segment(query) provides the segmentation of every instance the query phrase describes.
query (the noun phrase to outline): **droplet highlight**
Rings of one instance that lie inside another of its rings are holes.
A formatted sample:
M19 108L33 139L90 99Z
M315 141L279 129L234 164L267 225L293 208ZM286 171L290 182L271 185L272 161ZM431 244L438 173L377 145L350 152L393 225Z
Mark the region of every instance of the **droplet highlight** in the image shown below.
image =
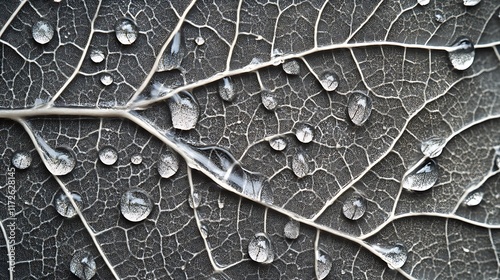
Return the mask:
M93 256L87 251L81 250L83 251L78 251L74 254L70 263L70 271L81 280L89 280L95 276L96 272L96 264Z
M274 252L272 247L272 243L269 236L265 233L258 233L250 239L248 246L248 253L251 259L256 262L266 264L271 263L274 259Z
M93 62L97 64L100 63L105 60L105 55L103 51L102 50L94 49L92 49L90 54L90 58L92 61Z
M430 0L417 0L418 4L422 6L425 6L429 4L430 2Z
M456 70L466 70L471 66L474 61L475 54L474 45L472 41L468 37L460 36L451 47L448 53L450 61L453 66Z
M116 163L118 159L118 154L117 150L112 147L108 146L104 147L99 151L99 158L102 163L106 165L112 165Z
M300 233L300 222L299 222L295 220L291 219L292 220L288 221L284 228L284 236L289 239L297 239Z
M128 220L132 222L139 222L145 220L151 212L153 208L153 204L151 199L148 193L142 189L136 188L128 190L122 195L120 204L121 210L122 215Z
M295 60L290 60L282 64L282 67L285 73L289 75L299 75L300 73L300 64Z
M174 129L185 130L190 130L195 127L199 117L200 109L198 103L195 99L193 95L185 91L183 91L169 98L168 102L171 114L171 118Z
M54 35L54 29L50 23L44 20L40 20L35 23L32 27L32 34L33 38L37 43L42 44L46 44L51 41Z
M13 155L11 159L11 162L13 166L17 169L22 170L26 169L31 166L32 161L32 157L30 153L26 151L18 151L13 154Z
M261 101L265 109L272 111L273 110L277 107L278 103L277 101L274 93L268 90L263 90L261 93Z
M113 78L109 73L105 73L100 76L100 80L103 85L108 86L112 84L113 82Z
M159 175L163 178L169 178L171 177L178 171L179 167L179 160L178 156L171 152L166 152L161 155L160 156L158 164L158 171Z
M230 102L234 100L236 96L236 92L234 88L234 84L231 78L230 77L226 77L218 81L218 88L220 97L225 101L226 101Z
M348 101L347 108L348 115L353 124L358 125L356 126L361 126L367 121L371 114L372 108L372 100L369 96L364 93L359 91L356 91L350 94Z
M434 158L439 156L442 152L444 147L446 144L446 139L439 137L431 137L421 143L421 152L426 156L430 158Z
M328 254L321 250L317 250L319 251L316 251L316 270L315 268L316 275L319 280L326 278L329 274L333 265L333 262L331 258Z
M295 175L299 178L302 178L309 174L309 165L304 154L300 153L296 153L292 160L292 170Z
M402 267L405 263L407 259L407 251L406 247L402 244L398 244L391 245L382 245L378 244L372 245L372 248L381 254L383 259L387 262L389 269L397 269Z
M307 124L302 124L298 126L295 131L295 135L298 140L303 143L309 143L313 140L314 136L314 128L311 126Z
M367 203L364 197L357 193L354 193L344 202L342 210L344 215L347 219L353 220L357 220L361 218L365 213L367 208Z
M434 186L438 179L439 172L437 163L433 160L429 159L421 165L416 168L408 174L403 178L402 183L403 188L413 191L425 191L429 189Z
M320 83L325 90L328 91L333 91L337 88L339 84L337 75L331 72L324 72L320 77Z
M483 192L477 192L479 191L471 193L465 198L465 204L468 206L476 206L480 204L483 198L484 194Z
M481 0L464 0L463 2L464 6L475 6L481 2Z
M134 22L128 19L121 19L116 22L115 27L115 31L116 37L121 44L124 45L130 45L134 43L137 39L138 37L138 29Z
M54 202L54 208L55 206L57 212L62 216L68 218L72 218L76 216L77 212L67 195L63 192L61 191L56 194L56 196ZM77 193L71 193L72 198L79 209L83 209L83 204L81 196Z
M286 140L284 138L278 137L276 137L269 140L269 144L272 149L276 151L282 151L286 148L287 144Z

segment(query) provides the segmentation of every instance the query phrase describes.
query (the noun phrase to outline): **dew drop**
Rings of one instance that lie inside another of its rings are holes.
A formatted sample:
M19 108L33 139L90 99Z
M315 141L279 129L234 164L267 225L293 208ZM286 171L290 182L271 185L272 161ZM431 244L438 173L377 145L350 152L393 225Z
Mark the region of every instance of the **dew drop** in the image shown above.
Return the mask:
M201 200L201 199L200 195L196 192L192 193L194 194L189 194L188 199L188 203L190 207L190 208L194 209L199 207Z
M444 147L446 143L446 139L439 137L431 137L421 143L421 152L426 156L430 158L434 158L439 156L441 154Z
M184 56L184 40L181 31L175 34L171 42L169 47L167 48L163 54L157 69L157 72L167 71L178 68L180 66Z
M348 115L354 125L361 126L366 122L370 116L372 109L372 100L369 96L364 93L359 91L355 91L350 95L348 100L347 109Z
M137 39L138 37L138 31L137 27L134 22L128 19L121 19L117 21L115 25L115 29L116 37L121 44L126 45L130 45L134 43Z
M435 16L435 20L440 23L444 23L445 22L445 18L444 15L440 14L441 13L436 13Z
M18 151L14 153L11 160L12 165L16 168L20 170L22 170L26 169L31 165L32 161L32 157L30 153L25 151Z
M292 219L285 225L284 230L284 236L289 239L295 239L299 236L300 230L300 222Z
M202 237L202 238L206 239L208 236L208 229L206 225L202 224L200 228L200 233Z
M282 67L285 73L289 75L299 75L300 73L300 64L295 60L290 60L282 64Z
M193 95L185 91L183 91L169 98L168 102L171 113L171 116L173 127L180 130L190 130L195 127L199 117L199 113L200 109L198 103L195 99Z
M105 60L105 55L103 51L96 49L92 49L90 55L90 59L95 63L100 63Z
M354 193L344 202L342 210L345 217L351 220L357 220L361 218L364 214L366 211L367 205L366 201L361 195L357 193Z
M464 0L463 2L464 6L474 6L480 3L482 1L480 0Z
M271 241L269 236L265 233L256 233L255 236L250 239L248 246L248 251L250 258L254 261L259 263L263 263L267 264L273 262L274 258L274 253Z
M219 209L223 209L225 205L224 202L219 199L218 202L218 207Z
M77 212L73 206L73 205L68 197L64 192L60 191L56 195L54 202L54 206L55 206L57 212L62 216L68 218L72 218L76 216ZM76 204L79 209L83 209L83 204L81 196L77 193L71 193L71 195Z
M259 197L260 201L261 201L267 204L271 204L271 206L274 202L274 195L273 190L271 184L267 181L263 181L259 187L257 184L257 189L261 188L260 189L260 193Z
M284 138L278 137L276 137L269 140L269 145L270 143L271 148L277 151L282 151L286 148L287 144L286 140Z
M434 186L438 179L439 172L438 171L438 167L437 163L433 160L429 159L421 165L413 170L412 172L408 174L403 178L402 183L403 188L413 191L424 191L429 189Z
M121 207L121 212L124 217L128 220L132 222L136 222L143 221L151 212L153 208L153 204L149 195L146 191L138 188L128 189L122 196L120 205Z
M65 175L71 172L75 168L76 164L76 160L74 155L72 151L67 148L61 147L54 149L47 144L42 138L36 135L37 142L39 143L47 169L54 175L59 176Z
M300 124L296 129L295 133L296 137L300 142L305 143L309 143L313 140L314 136L314 129L311 125L305 124Z
M470 39L461 35L455 42L451 47L451 49L448 54L451 63L456 70L464 70L470 67L474 60L475 54L474 45Z
M99 151L99 158L102 163L106 165L112 165L116 163L118 159L118 154L117 150L112 147L108 146L104 147Z
M326 278L330 272L333 265L333 262L331 258L328 254L321 250L316 251L316 270L315 268L316 275L319 280Z
M236 92L234 88L234 85L232 81L231 77L226 77L218 81L219 93L220 97L225 101L229 102L234 100L236 96Z
M70 263L70 271L76 276L82 280L90 280L96 273L96 264L93 256L87 251L78 251L74 254Z
M54 29L50 23L44 20L43 20L36 22L32 27L32 34L33 38L37 43L42 44L46 44L53 38L54 34Z
M465 204L468 206L476 206L482 201L484 194L483 192L472 192L474 193L470 193L465 199Z
M176 155L171 152L167 152L160 155L160 156L158 164L158 171L159 175L163 178L169 178L175 174L178 171L179 167L179 159Z
M108 86L112 84L113 82L113 78L109 73L105 73L100 76L100 80L103 85Z
M418 4L422 6L424 6L428 4L429 4L430 0L417 0Z
M294 173L298 178L302 178L306 176L309 172L309 166L303 153L298 153L293 157L292 164L292 169Z
M397 269L402 267L406 261L407 257L407 251L404 245L398 243L394 245L382 245L378 244L372 245L372 248L379 252L387 263L390 269Z
M275 97L274 93L268 90L263 90L261 93L261 100L263 105L266 109L271 111L275 109L277 107L278 103Z
M331 72L324 72L320 77L320 82L323 88L327 91L333 91L337 88L339 83L338 80L338 76L335 74Z
M141 164L143 159L141 155L139 154L133 154L130 159L131 163L135 165L137 165Z
M204 38L200 36L199 36L195 39L195 43L199 46L202 46L205 42Z

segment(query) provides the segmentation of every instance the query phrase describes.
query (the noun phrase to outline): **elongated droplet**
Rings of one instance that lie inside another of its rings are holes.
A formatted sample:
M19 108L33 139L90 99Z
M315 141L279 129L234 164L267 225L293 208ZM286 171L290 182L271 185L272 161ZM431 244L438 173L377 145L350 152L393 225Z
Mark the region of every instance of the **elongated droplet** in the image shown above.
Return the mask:
M354 193L344 202L342 210L345 217L351 220L357 220L359 219L365 214L367 206L366 200L359 194L358 193Z
M130 159L131 163L135 165L137 165L141 164L143 159L141 155L139 154L133 154Z
M146 191L138 188L128 189L122 196L121 199L121 212L124 217L128 220L132 222L138 222L146 219L151 212L153 208L153 204L149 195Z
M103 147L99 152L99 158L102 163L106 165L112 165L116 163L118 159L118 152L113 147L107 146L105 147Z
M77 212L73 206L73 205L68 197L64 192L60 191L56 195L54 202L54 206L55 206L57 212L62 216L68 218L72 218L76 216ZM82 210L83 204L81 196L77 193L71 193L71 195L76 204L80 210Z
M82 280L90 280L96 273L96 264L93 256L87 251L81 250L83 251L78 251L74 254L70 263L70 271L76 276Z
M338 76L335 74L331 72L324 72L320 77L320 82L323 88L327 91L333 91L337 88L339 83L338 80Z
M398 244L392 245L382 245L378 244L372 245L372 248L381 253L383 258L387 262L389 269L397 269L402 267L405 263L407 259L407 251L406 247L402 244Z
M171 112L171 116L173 127L180 130L190 130L195 127L199 117L200 109L198 103L193 96L188 92L184 91L171 97L168 101L169 107Z
M234 100L236 96L236 92L234 88L234 85L231 78L230 77L226 77L218 81L219 93L220 97L225 101L229 102Z
M483 192L473 192L468 195L465 200L465 204L468 206L476 206L482 201L484 194Z
M316 270L315 268L316 275L319 280L326 278L330 272L333 264L333 262L331 258L328 254L321 250L316 251Z
M444 147L446 143L446 139L439 137L432 137L422 142L421 146L421 150L424 155L430 158L434 158L439 156L441 154Z
M300 73L300 64L295 60L290 60L282 64L282 67L285 73L289 75L299 75Z
M429 189L434 186L438 179L439 172L437 163L434 160L430 159L415 169L403 178L402 182L402 186L406 189L413 191L424 191Z
M103 51L96 49L92 49L90 55L91 60L95 63L100 63L105 60L105 55Z
M158 171L159 175L163 178L169 178L175 174L178 171L179 167L179 159L176 155L171 152L166 152L161 155L160 156L158 164Z
M300 153L298 153L293 157L292 164L292 170L294 173L298 178L302 178L306 176L309 172L309 166L304 154Z
M436 13L434 18L435 18L436 21L440 23L444 23L446 20L443 14L439 13Z
M202 237L202 238L206 239L208 236L208 229L206 225L202 224L200 228L200 233Z
M459 37L451 47L451 49L448 54L451 62L454 68L458 70L465 70L471 66L474 60L475 54L474 45L470 39L466 37L462 36L463 37Z
M287 145L286 140L280 137L276 137L269 140L269 145L270 143L271 148L277 151L283 151L286 147Z
M314 128L311 126L307 124L300 124L296 129L295 133L296 137L300 142L305 143L309 143L313 140L314 136Z
M170 44L167 48L163 54L157 69L157 72L167 71L178 68L181 64L184 57L184 39L180 31L175 34Z
M371 114L372 108L372 100L369 96L364 93L359 91L356 91L350 94L348 101L347 108L348 115L354 125L361 126L367 121Z
M200 36L199 36L195 39L195 43L199 46L202 46L205 42L204 38Z
M73 170L76 165L76 160L73 152L66 148L61 147L54 149L47 144L40 136L36 136L37 142L39 143L47 169L54 175L59 176L65 175L69 173Z
M284 236L289 239L295 239L299 236L300 230L300 222L292 219L285 225L284 230Z
M32 27L32 34L33 38L37 43L42 44L47 44L53 38L54 34L54 29L50 23L44 20L43 20L36 22Z
M260 196L259 194L260 201L261 201L267 204L273 204L274 200L274 193L272 187L272 186L269 181L262 181L260 186L257 185L257 189L260 188Z
M274 259L274 252L272 247L272 243L269 236L265 233L258 233L250 239L248 246L248 251L250 258L256 262L261 263L271 263Z
M26 169L31 165L32 161L32 157L30 153L26 151L18 151L13 154L11 161L12 165L16 168L20 170L22 170Z
M417 0L418 4L422 6L424 6L428 4L429 4L430 0Z
M138 37L138 31L137 27L134 22L128 19L121 19L117 21L115 25L115 29L116 37L121 44L126 45L130 45L134 43L137 39Z
M464 0L463 2L464 6L474 6L480 3L482 1L480 0Z
M200 195L196 192L192 193L194 194L189 194L188 199L188 203L190 207L190 208L194 209L199 207L201 200L201 199Z
M110 74L106 73L105 73L101 75L100 78L101 83L106 86L111 85L113 82L113 78Z
M277 101L274 93L268 90L263 90L261 93L261 100L263 105L266 109L271 111L275 109L277 107L278 103Z

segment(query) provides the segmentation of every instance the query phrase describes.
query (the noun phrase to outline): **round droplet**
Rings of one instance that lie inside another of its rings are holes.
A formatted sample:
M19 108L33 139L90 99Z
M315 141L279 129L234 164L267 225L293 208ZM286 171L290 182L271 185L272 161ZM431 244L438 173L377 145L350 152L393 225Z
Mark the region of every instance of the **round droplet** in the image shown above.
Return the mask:
M464 0L463 2L464 6L474 6L480 3L482 1L480 0Z
M339 84L338 80L338 76L336 74L329 72L324 72L320 77L320 82L323 88L327 91L333 91L337 88Z
M218 81L219 93L220 97L225 101L233 101L236 96L236 92L234 88L234 85L231 78L227 77L222 79Z
M270 143L271 148L277 151L282 151L286 148L287 144L286 140L284 138L278 137L276 137L269 140L269 145Z
M476 206L482 201L484 194L483 192L472 192L474 193L470 193L465 199L465 202L467 206Z
M462 36L457 39L453 45L452 45L448 54L451 62L453 66L456 70L464 70L470 67L474 60L475 55L474 44L469 38Z
M250 258L256 262L261 263L271 263L274 259L274 253L271 241L269 236L265 233L258 233L250 239L248 246L248 251Z
M96 273L96 264L93 256L87 251L78 251L74 254L72 259L70 263L70 271L76 276L82 280L90 280Z
M176 155L171 152L166 152L160 156L158 164L158 172L162 178L169 178L175 174L178 171L179 167L179 159Z
M275 94L270 91L266 90L265 90L261 92L261 100L263 105L266 109L271 111L275 109L277 107L278 103L275 97Z
M102 163L106 165L112 165L116 163L118 159L118 154L117 150L112 147L108 146L107 147L103 147L99 152L99 158Z
M295 60L290 60L281 65L285 73L289 75L299 75L300 73L300 64Z
M295 239L299 236L300 230L300 222L292 219L285 225L284 230L284 236L289 239Z
M127 191L122 195L121 200L121 212L124 217L128 220L132 222L138 222L146 219L151 212L153 208L153 204L149 195L146 191L138 188L134 188Z
M201 200L201 199L200 195L196 192L192 193L194 194L189 194L188 201L188 205L189 203L190 208L194 209L199 207Z
M105 55L103 51L96 49L92 49L90 55L91 60L95 63L100 63L105 60Z
M360 194L354 193L344 202L342 210L345 217L351 220L357 220L361 218L363 216L366 211L367 205L366 201Z
M133 154L130 159L131 163L135 165L137 165L141 164L143 159L141 155L139 154Z
M437 163L433 160L429 159L421 165L416 168L408 174L403 178L402 183L403 188L413 191L424 191L429 189L434 186L438 179L439 172Z
M348 101L347 108L348 115L354 125L361 126L366 122L370 116L372 109L372 101L370 97L362 92L356 91L350 94Z
M69 149L65 148L57 148L57 149L46 151L48 152L43 154L47 162L47 168L53 175L60 176L65 175L69 173L73 170L76 165L76 160L74 155Z
M428 4L429 4L430 0L417 0L419 5L424 6Z
M297 127L295 133L296 137L300 142L305 143L309 143L313 140L314 136L314 128L311 126L307 124L302 124Z
M101 83L106 86L111 85L113 82L113 78L110 74L106 73L105 73L101 75L100 78Z
M72 218L76 216L77 212L73 206L73 205L68 197L65 193L61 191L62 192L57 193L54 201L54 205L55 207L57 212L62 216L68 218ZM82 209L83 205L82 199L80 195L77 193L71 193L72 198L79 209Z
M421 143L421 150L424 155L430 158L434 158L439 156L441 154L444 147L446 143L446 139L439 137L431 137Z
M305 157L302 153L298 153L293 157L292 164L292 170L294 173L298 178L302 178L306 176L309 172L309 166L307 161Z
M202 237L202 238L206 239L208 236L208 229L206 225L202 224L200 228L200 233Z
M333 262L330 256L326 253L319 249L316 253L316 270L315 268L316 275L319 280L321 280L327 277L330 272L333 265Z
M171 113L171 117L172 123L174 128L181 130L190 130L195 127L199 117L199 113L200 109L198 104L193 95L184 91L171 97L168 102Z
M54 29L51 24L44 20L43 20L36 22L32 27L32 34L33 38L37 43L42 44L46 44L53 38L54 34Z
M204 38L200 36L199 36L195 39L195 43L199 46L203 45L205 42Z
M407 257L407 251L405 246L401 244L389 245L384 245L376 244L371 246L383 256L383 260L387 262L389 269L397 269L402 267L406 261Z
M117 21L115 25L115 29L116 37L121 44L126 45L130 45L135 42L138 37L138 31L137 27L131 20L127 19L121 19Z
M435 16L435 20L440 23L444 23L446 19L445 19L444 15L440 14L441 13L436 13Z
M12 165L16 168L22 170L26 169L31 165L32 161L32 157L30 153L25 151L18 151L14 153L11 160Z

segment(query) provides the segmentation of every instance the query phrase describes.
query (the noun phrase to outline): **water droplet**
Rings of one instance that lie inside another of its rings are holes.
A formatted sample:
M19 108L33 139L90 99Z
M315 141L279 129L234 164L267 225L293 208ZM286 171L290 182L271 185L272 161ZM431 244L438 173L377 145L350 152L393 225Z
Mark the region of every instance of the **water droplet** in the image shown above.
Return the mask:
M474 6L480 3L482 1L480 0L464 0L463 2L464 6Z
M260 201L261 201L267 204L273 204L274 200L274 195L272 187L269 181L262 181L260 186L257 185L257 189L260 188Z
M413 191L424 191L429 189L434 186L438 179L439 172L438 171L438 167L437 163L433 160L429 159L421 165L416 168L408 174L403 178L402 183L403 188Z
M484 194L483 192L472 192L474 193L470 193L465 199L465 204L468 206L476 206L482 201Z
M218 202L218 207L219 209L223 209L225 205L224 206L224 202L219 199Z
M128 189L122 196L121 199L121 212L124 217L128 220L132 222L138 222L146 219L151 212L153 208L153 204L149 195L146 191L138 188Z
M407 251L405 246L401 244L389 245L385 245L376 244L371 247L380 253L381 253L383 258L387 263L390 269L397 269L402 267L406 261L407 257Z
M434 158L437 157L441 154L444 147L446 143L446 139L439 137L431 137L421 143L421 152L426 156L430 158Z
M417 0L418 4L422 6L424 6L428 4L429 4L430 0Z
M205 42L204 38L200 36L199 36L195 39L195 43L199 46L203 45Z
M158 171L159 175L163 178L169 178L175 174L178 171L179 167L179 159L176 155L169 151L162 154L159 159L158 166Z
M277 151L282 151L286 148L287 144L286 140L284 138L278 137L276 137L269 140L269 145L270 143L271 148Z
M444 15L443 15L440 13L436 13L435 16L435 20L440 23L444 23L446 19L445 19Z
M256 262L260 263L264 263L266 264L271 263L274 259L274 253L271 241L269 236L265 233L258 233L250 239L248 246L248 251L250 258Z
M196 192L192 193L194 194L189 194L188 199L188 203L190 207L190 208L194 209L199 207L201 200L201 199L200 195Z
M83 251L78 251L74 254L70 263L70 271L76 276L82 280L90 280L96 273L96 264L93 256L87 251L81 250Z
M200 233L202 237L202 238L206 239L208 236L208 229L206 225L202 224L200 228Z
M263 90L261 93L261 100L264 107L268 110L273 110L277 107L278 103L275 97L275 94L268 90Z
M292 164L292 169L294 173L298 178L302 178L309 174L309 166L304 154L300 153L298 153L293 157Z
M234 85L231 78L230 77L226 77L218 81L219 90L219 94L221 98L225 101L229 101L227 102L233 101L236 96L236 92L234 88Z
M101 75L100 78L101 83L106 86L111 85L113 82L113 78L109 73L105 73Z
M116 37L121 44L126 45L130 45L134 43L138 37L138 31L137 27L134 22L128 19L121 19L117 21L115 25L115 29Z
M54 175L59 176L65 175L69 173L73 170L76 165L76 160L74 155L72 151L67 148L60 147L55 149L51 147L40 137L37 134L36 137L37 141L40 146L47 169Z
M342 210L345 217L351 220L357 220L361 218L364 214L366 211L367 205L366 201L361 195L357 193L354 193L344 202Z
M356 91L350 94L348 101L347 108L348 115L354 125L361 126L366 122L370 116L372 109L372 100L369 96L364 93L359 91Z
M300 142L305 143L309 143L313 140L314 136L314 128L311 126L307 124L300 124L296 129L295 133L296 137Z
M53 38L54 34L54 29L50 23L44 20L41 20L37 22L32 26L32 34L33 38L37 43L42 44L46 44Z
M90 55L91 60L95 63L100 63L105 60L105 55L103 51L96 49L92 49Z
M143 159L141 155L139 154L133 154L130 159L131 163L135 165L137 165L141 164Z
M157 69L157 72L167 71L178 68L180 66L184 56L184 40L181 31L175 34L170 44L167 48L163 54Z
M16 168L22 170L26 169L31 165L32 161L32 157L30 153L26 151L18 151L14 153L11 160L12 165Z
M460 36L451 47L451 49L448 54L451 62L453 66L456 70L464 70L470 67L474 60L475 54L474 45L470 39L466 37Z
M62 216L68 218L72 218L76 216L77 212L73 206L73 205L70 200L64 192L60 191L56 195L54 202L54 206L55 206L57 212ZM81 196L77 193L71 193L71 195L77 206L80 210L83 208L83 204Z
M284 236L289 239L295 239L299 236L300 230L300 222L292 219L285 225L284 230Z
M194 97L189 92L184 91L172 96L168 101L169 107L171 112L171 116L173 127L180 130L190 130L195 127L199 117L199 113L200 109L198 103Z
M102 163L106 165L111 165L115 164L118 159L118 152L113 147L107 146L102 148L101 149L99 152L99 158Z
M338 77L336 74L329 72L324 72L320 77L320 82L323 88L327 91L333 91L337 88L339 83L338 81Z
M289 75L299 75L300 73L300 64L295 60L290 60L281 65L285 73Z
M315 268L316 275L319 280L326 278L330 272L333 265L333 262L331 258L328 254L321 250L316 251L316 270Z

